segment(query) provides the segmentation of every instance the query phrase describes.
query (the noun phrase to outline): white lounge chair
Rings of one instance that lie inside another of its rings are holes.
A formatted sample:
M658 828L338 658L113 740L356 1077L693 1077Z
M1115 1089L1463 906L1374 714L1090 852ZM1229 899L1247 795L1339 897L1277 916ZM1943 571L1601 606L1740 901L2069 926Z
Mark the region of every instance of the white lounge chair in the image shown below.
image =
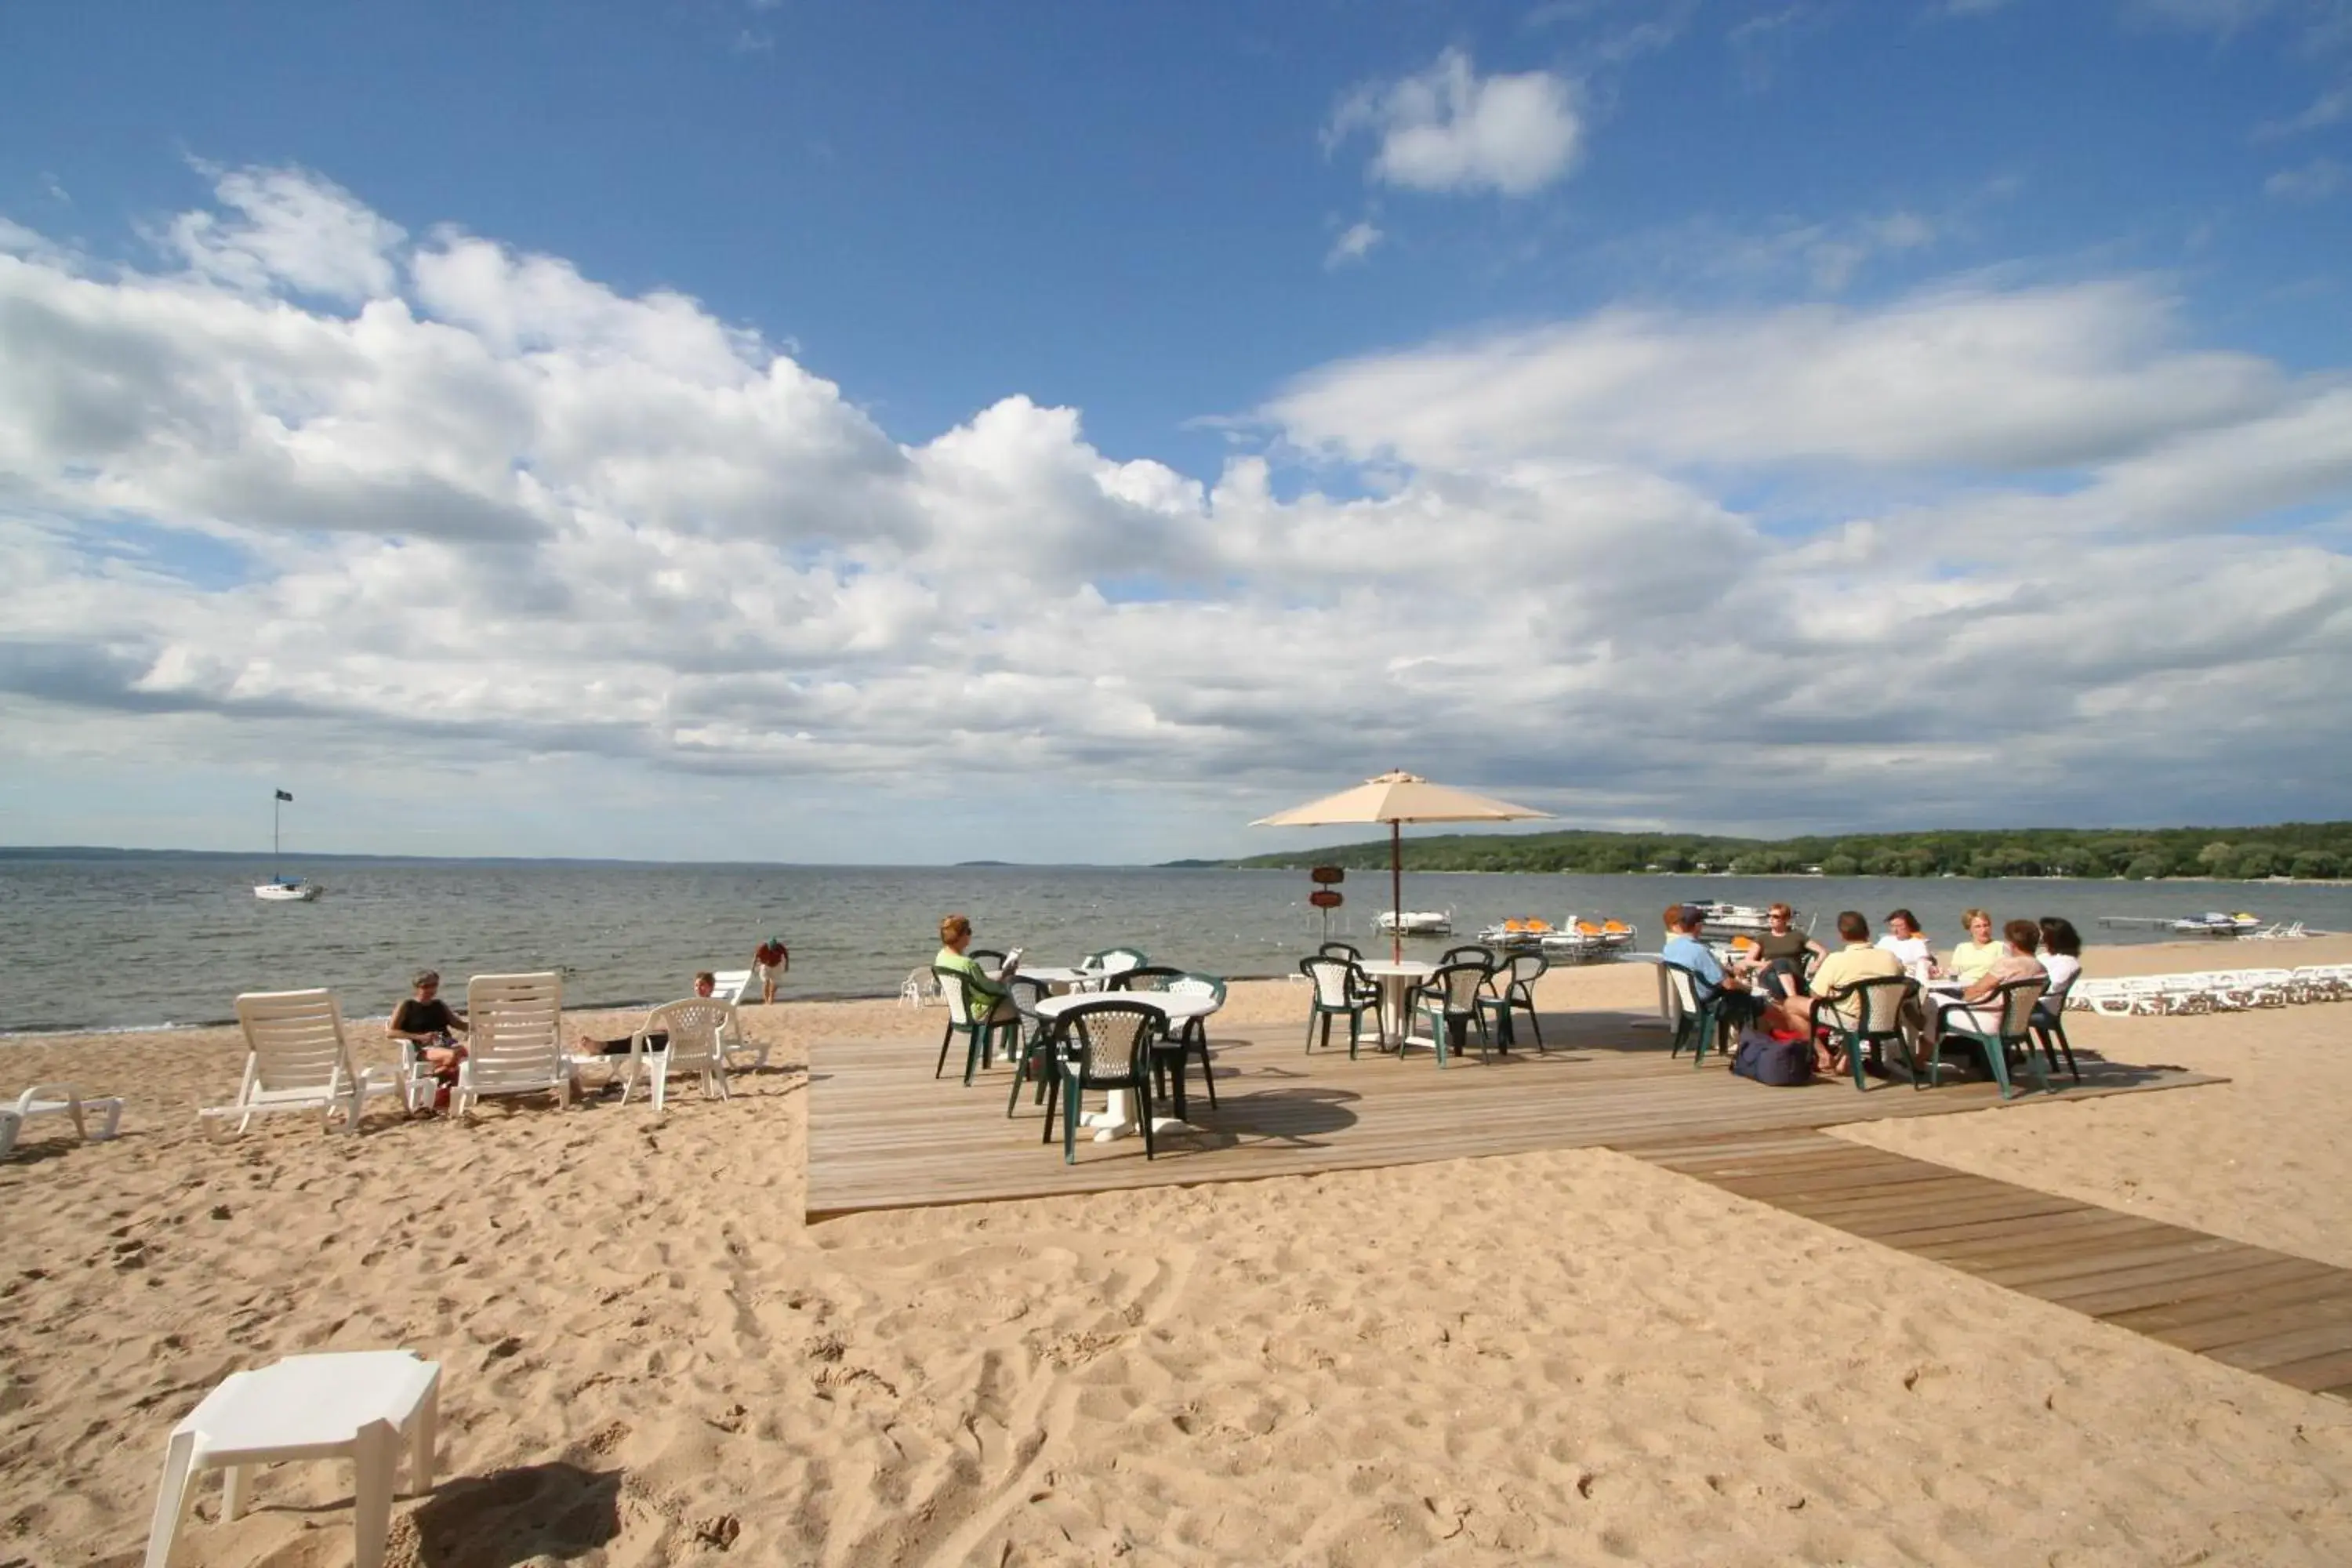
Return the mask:
M559 973L478 975L468 980L467 1013L468 1041L451 1103L452 1115L462 1114L486 1096L552 1094L562 1108L569 1105L574 1070L562 1037L562 981Z
M330 989L240 994L236 999L237 1018L248 1044L248 1058L235 1103L198 1111L217 1133L233 1119L236 1133L245 1131L255 1115L284 1110L318 1111L330 1128L341 1114L346 1131L357 1132L367 1098L380 1094L406 1094L403 1076L387 1067L353 1068L337 999Z
M37 1084L24 1091L12 1107L0 1107L0 1160L8 1157L26 1127L36 1116L62 1114L70 1117L77 1137L85 1142L115 1138L124 1101L117 1097L83 1100L69 1083ZM94 1138L87 1127L86 1111L104 1110L104 1122Z
M675 1075L699 1074L705 1098L728 1099L725 1054L728 1040L739 1027L735 1006L713 998L694 997L655 1007L633 1038L622 1098L625 1106L641 1078L650 1077L652 1102L656 1112L665 1108L667 1079ZM654 1032L667 1032L667 1047L656 1051L647 1047L647 1037Z
M714 996L731 1005L740 1005L752 982L752 971L748 970L714 972Z

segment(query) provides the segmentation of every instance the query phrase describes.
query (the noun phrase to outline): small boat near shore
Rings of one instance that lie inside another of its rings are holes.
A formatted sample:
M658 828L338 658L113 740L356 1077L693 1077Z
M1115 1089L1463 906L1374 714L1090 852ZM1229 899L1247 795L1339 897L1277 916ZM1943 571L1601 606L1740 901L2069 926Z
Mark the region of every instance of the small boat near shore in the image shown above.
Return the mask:
M2263 921L2255 915L2245 911L2233 912L2209 911L2200 915L2187 917L2170 922L2169 929L2178 934L2219 937L2233 937L2250 934L2263 929Z
M1477 940L1502 952L1540 952L1559 963L1596 962L1631 949L1637 936L1636 929L1626 922L1606 918L1586 920L1571 916L1556 924L1537 917L1517 917L1485 927L1477 932Z
M1724 939L1738 935L1760 935L1770 929L1769 913L1766 908L1718 902L1696 902L1684 907L1699 911L1702 921L1701 935L1705 938ZM1798 925L1801 916L1792 911L1791 925L1809 930L1809 926Z
M1454 933L1454 912L1448 910L1444 911L1381 911L1376 914L1372 922L1375 930L1382 934L1446 936Z
M280 847L280 805L293 802L293 795L282 789L273 789L273 808L272 874L268 880L253 886L253 893L257 900L275 902L315 901L324 890L322 886L298 877L286 877L278 870Z
M1546 939L1560 933L1560 930L1549 921L1537 917L1515 917L1483 928L1477 933L1478 942L1503 951L1534 951L1539 949Z

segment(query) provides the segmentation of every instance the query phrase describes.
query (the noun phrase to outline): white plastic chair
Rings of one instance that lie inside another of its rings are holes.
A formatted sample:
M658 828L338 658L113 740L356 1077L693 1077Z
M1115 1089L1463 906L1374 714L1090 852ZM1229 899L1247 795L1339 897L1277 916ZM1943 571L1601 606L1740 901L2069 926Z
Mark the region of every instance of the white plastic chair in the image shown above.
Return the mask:
M240 1134L256 1115L288 1110L318 1112L331 1128L340 1113L346 1131L357 1132L367 1098L379 1094L406 1094L403 1075L383 1066L354 1069L336 995L330 989L240 994L236 999L237 1018L248 1044L248 1057L235 1102L198 1111L217 1133L232 1118Z
M110 1140L116 1136L124 1102L120 1097L83 1100L72 1085L61 1083L37 1084L25 1090L13 1106L0 1109L0 1159L5 1159L13 1150L26 1125L37 1116L64 1114L71 1120L77 1138L85 1142ZM94 1137L89 1132L85 1112L103 1110L105 1118L100 1131Z
M650 1076L652 1103L656 1112L664 1110L667 1080L674 1075L698 1073L705 1098L729 1099L725 1057L727 1038L739 1027L736 1007L715 998L694 997L667 1004L654 1009L633 1037L622 1101L625 1106L641 1078ZM646 1037L656 1031L667 1033L666 1049L649 1049Z
M731 1005L740 1005L752 980L752 971L747 969L739 971L714 971L714 996Z
M143 1568L164 1568L185 1520L195 1480L208 1470L225 1470L222 1522L235 1521L245 1510L249 1466L291 1460L350 1458L354 1463L354 1568L380 1568L385 1555L392 1502L404 1447L410 1495L431 1490L437 1422L438 1366L402 1351L326 1353L289 1357L266 1368L232 1373L176 1426L169 1440Z
M552 1094L562 1108L569 1107L573 1070L562 1037L562 981L559 973L474 975L467 984L468 1043L451 1102L452 1115L462 1114L487 1096Z

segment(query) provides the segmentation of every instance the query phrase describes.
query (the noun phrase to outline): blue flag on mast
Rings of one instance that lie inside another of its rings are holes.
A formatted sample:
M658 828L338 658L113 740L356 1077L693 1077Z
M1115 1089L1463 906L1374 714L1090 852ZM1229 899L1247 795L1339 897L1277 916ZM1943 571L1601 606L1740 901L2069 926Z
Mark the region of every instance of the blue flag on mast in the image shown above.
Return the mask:
M295 799L291 794L281 789L275 790L275 800L281 802L290 803Z

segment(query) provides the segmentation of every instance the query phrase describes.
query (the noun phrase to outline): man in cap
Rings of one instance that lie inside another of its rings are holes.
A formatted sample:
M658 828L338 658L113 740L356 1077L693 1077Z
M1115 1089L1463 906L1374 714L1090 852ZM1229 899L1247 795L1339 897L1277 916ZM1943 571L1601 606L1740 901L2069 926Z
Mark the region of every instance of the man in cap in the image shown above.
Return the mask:
M755 951L753 967L754 978L761 984L762 1005L773 1005L778 982L789 969L789 952L782 935L772 935Z

